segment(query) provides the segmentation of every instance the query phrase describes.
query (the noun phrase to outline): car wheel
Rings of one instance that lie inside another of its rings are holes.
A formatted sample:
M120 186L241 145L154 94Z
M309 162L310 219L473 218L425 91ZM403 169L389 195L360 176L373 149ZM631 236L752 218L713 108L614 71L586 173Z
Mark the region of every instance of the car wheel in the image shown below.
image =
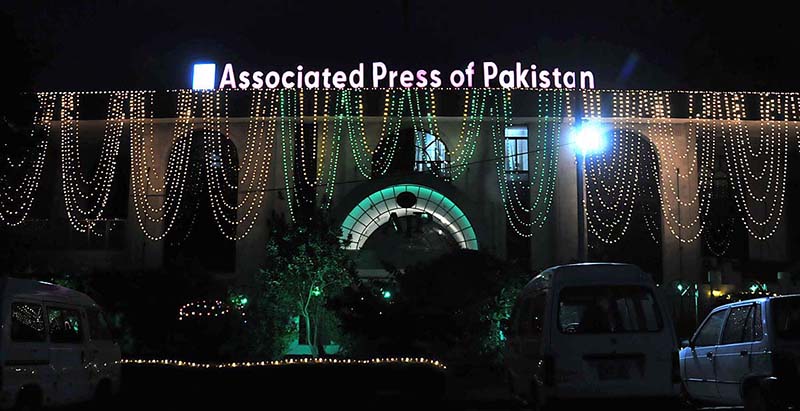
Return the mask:
M744 393L744 409L747 411L772 411L776 408L771 405L763 390L757 385L752 385L746 389Z

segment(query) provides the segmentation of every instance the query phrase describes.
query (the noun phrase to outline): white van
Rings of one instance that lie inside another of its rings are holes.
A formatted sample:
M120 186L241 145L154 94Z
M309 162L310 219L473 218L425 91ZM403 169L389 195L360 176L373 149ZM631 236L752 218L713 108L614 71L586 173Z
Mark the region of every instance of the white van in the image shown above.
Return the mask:
M505 364L512 393L536 406L543 406L554 400L651 397L677 398L680 379L677 341L669 312L649 274L632 265L607 263L587 263L552 267L531 280L524 288L515 304L506 332Z
M17 406L31 408L69 404L87 401L95 398L106 399L117 393L120 383L120 348L113 340L102 311L94 301L83 293L49 283L2 277L0 281L0 395L0 410Z

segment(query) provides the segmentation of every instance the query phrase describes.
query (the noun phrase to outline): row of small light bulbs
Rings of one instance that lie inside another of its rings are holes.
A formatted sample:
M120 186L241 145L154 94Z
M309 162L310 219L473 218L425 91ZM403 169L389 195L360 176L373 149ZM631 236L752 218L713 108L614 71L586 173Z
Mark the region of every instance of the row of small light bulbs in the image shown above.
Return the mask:
M74 229L81 232L91 232L96 220L102 216L108 201L116 168L123 128L124 110L124 93L114 93L109 100L108 119L105 126L100 155L96 169L89 181L85 180L81 168L79 138L79 96L72 94L61 95L61 164L62 186L68 219ZM89 203L88 207L84 207L81 203ZM89 186L84 193L84 186Z
M677 138L673 125L665 122L670 116L668 96L662 93L648 93L649 106L652 107L652 120L648 122L648 129L656 145L661 161L660 167L655 162L653 171L657 177L662 209L665 225L672 236L682 243L691 243L700 237L703 231L710 203L713 177L715 141L713 133L713 124L705 121L693 122L693 97L690 95L689 114L690 119L687 126L686 146L682 154L678 154L681 150L677 148ZM701 99L701 116L705 117L709 116L713 95L703 95ZM681 194L679 188L686 179L690 183L682 185L697 188ZM680 173L680 166L689 159L688 173ZM697 183L692 183L694 174L697 173ZM687 218L686 214L693 215L691 219ZM690 195L689 201L683 199ZM661 175L657 175L660 168Z
M264 367L280 367L298 365L375 365L390 364L413 365L424 365L443 370L447 369L446 365L439 361L420 357L385 357L386 358L363 359L309 358L291 359L268 361L242 362L220 363L203 363L188 361L160 359L124 359L120 361L121 364L132 365L140 365L163 366L186 368L209 369L247 368Z
M613 129L612 148L598 155L588 156L586 160L586 185L585 208L587 215L587 228L601 243L612 244L618 242L627 231L631 221L634 207L638 193L639 165L641 161L641 139L634 135L629 123L620 124L615 119ZM612 96L612 107L615 117L628 117L632 114L629 96L616 93ZM586 116L594 118L600 117L600 93L586 92L584 96L584 107L589 109Z
M193 116L197 109L198 99L193 91L185 91L178 94L177 107L177 117L172 132L172 149L164 175L164 186L172 186L176 189L166 190L164 203L157 207L153 207L148 197L153 189L150 184L145 155L147 151L144 124L147 113L140 94L131 105L132 116L131 133L131 175L135 214L141 230L146 237L153 241L159 241L165 238L172 229L178 219L183 199L190 166L190 154L192 143ZM161 226L154 234L149 228L154 225Z
M485 111L485 102L488 97L488 91L481 89L473 91L469 90L465 91L463 115L458 141L452 155L454 165L448 179L455 180L465 173L467 169L465 163L469 162L473 157L476 147ZM435 97L431 91L431 100Z
M734 226L735 220L733 217L729 217L727 224L722 227L706 227L704 231L704 242L708 250L714 255L718 257L721 257L726 254L732 243L732 239L735 228ZM725 237L720 240L718 237L721 232Z
M764 153L764 167L768 169L761 177L767 176L767 181L764 185L764 196L759 198L753 194L750 179L756 182L760 179L751 171L750 159L755 156L746 146L750 145L749 133L743 122L744 113L743 100L740 96L726 95L724 101L728 116L733 118L734 122L728 122L728 137L725 145L731 184L734 188L735 202L749 233L752 237L762 241L771 238L779 228L783 214L788 170L789 135L787 122L779 123L784 126L782 130L777 128L775 122L776 112L784 107L778 106L765 99L760 100L761 114L768 119L761 122L759 137L772 142L773 147ZM751 207L750 200L762 204L765 214L760 220ZM765 121L772 130L769 134L765 132ZM784 141L777 141L782 134Z
M227 114L227 98L224 99L226 107L223 122L219 110L220 102L219 98L209 99L207 95L204 103L205 133L203 138L206 179L212 212L221 234L230 240L235 241L248 235L255 225L265 196L264 189L267 183L276 126L276 93L270 93L269 107L274 112L264 121L263 92L254 94L251 106L250 121L247 132L245 154L240 171L242 178L229 178L225 172L226 166L234 168L232 154L223 144L229 137L229 130ZM232 191L238 194L238 186L246 186L246 192L241 200L235 198L231 204L225 199L226 192ZM214 164L215 158L222 164ZM232 218L231 213L239 213ZM220 124L225 124L224 130ZM234 181L233 185L228 180Z
M44 167L48 147L50 127L53 119L57 97L53 95L36 95L39 102L39 108L34 117L34 126L31 131L31 138L35 138L37 131L37 127L41 127L42 141L37 144L34 157L20 184L13 187L9 187L9 176L5 175L0 178L2 185L2 195L0 199L0 221L9 226L18 226L25 221L33 205Z
M509 192L513 193L513 200L505 200L508 205L507 217L512 228L518 235L527 238L531 237L544 225L550 212L554 197L558 162L558 147L560 143L560 128L561 124L560 113L563 96L559 94L554 94L546 97L540 95L538 101L539 122L537 128L535 150L529 150L528 157L534 159L528 169L530 176L526 181L521 181L519 173L506 171L505 161L509 153L504 151L505 156L498 156L498 162L503 164L502 168L498 166L498 172L502 171L498 176L498 184L506 184L506 189L501 191L501 195L508 196ZM520 198L520 193L535 189L536 195L529 207L525 206L526 201ZM497 147L504 146L505 140L504 136L494 136Z
M215 300L211 301L205 300L187 303L180 307L178 313L178 320L181 320L193 318L206 318L223 316L233 312L233 309L231 308L221 300ZM245 311L239 311L242 317L246 316Z
M513 87L509 88L503 87L449 87L427 88L411 87L406 90L464 91L479 89L486 90L509 91L530 91L546 93L557 93L561 92L574 93L585 91L584 89L580 90L551 88ZM60 95L65 94L88 95L106 95L119 92L130 93L155 94L164 92L169 93L192 92L197 90L179 88L177 89L155 90L111 90L69 91L38 92L35 94L46 95ZM676 89L658 90L670 94L686 94L690 95L705 94L727 94L734 93L744 95L766 95L789 96L800 96L800 92L758 91L720 91ZM378 87L343 87L331 91L378 91L395 90L398 88ZM591 91L602 93L624 92L637 93L655 91L651 89L603 89L591 89ZM224 89L229 92L250 92L255 90L243 89ZM319 89L303 87L304 90ZM298 90L295 86L292 90Z

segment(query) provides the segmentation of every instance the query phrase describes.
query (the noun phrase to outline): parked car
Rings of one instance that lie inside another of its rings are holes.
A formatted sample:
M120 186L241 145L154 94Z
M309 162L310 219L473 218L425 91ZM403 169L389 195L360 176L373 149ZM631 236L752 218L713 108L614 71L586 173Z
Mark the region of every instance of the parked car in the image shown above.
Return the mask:
M8 278L0 278L0 405L0 409L63 405L87 401L94 398L106 399L116 394L120 385L120 348L113 340L102 310L93 300L84 294L64 287L38 281Z
M755 299L723 305L715 309L708 315L689 341L683 341L680 355L683 394L694 404L743 405L748 409L758 410L782 408L789 405L800 406L800 295Z
M544 406L555 400L650 397L677 399L679 382L678 346L671 317L650 275L633 265L606 263L584 263L549 268L531 280L524 288L516 302L506 332L505 363L511 390L517 396L536 406Z

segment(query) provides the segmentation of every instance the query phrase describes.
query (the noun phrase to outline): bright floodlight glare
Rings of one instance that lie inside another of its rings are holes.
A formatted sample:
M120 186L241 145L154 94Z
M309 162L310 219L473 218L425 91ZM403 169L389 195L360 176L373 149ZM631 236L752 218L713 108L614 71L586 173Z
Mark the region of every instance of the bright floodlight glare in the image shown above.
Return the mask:
M599 152L603 149L604 143L604 131L602 127L597 124L591 123L585 123L573 132L573 142L576 149L585 155Z
M215 71L215 64L211 63L197 63L199 64L194 64L192 86L193 90L207 90L215 88L215 80L216 76Z

